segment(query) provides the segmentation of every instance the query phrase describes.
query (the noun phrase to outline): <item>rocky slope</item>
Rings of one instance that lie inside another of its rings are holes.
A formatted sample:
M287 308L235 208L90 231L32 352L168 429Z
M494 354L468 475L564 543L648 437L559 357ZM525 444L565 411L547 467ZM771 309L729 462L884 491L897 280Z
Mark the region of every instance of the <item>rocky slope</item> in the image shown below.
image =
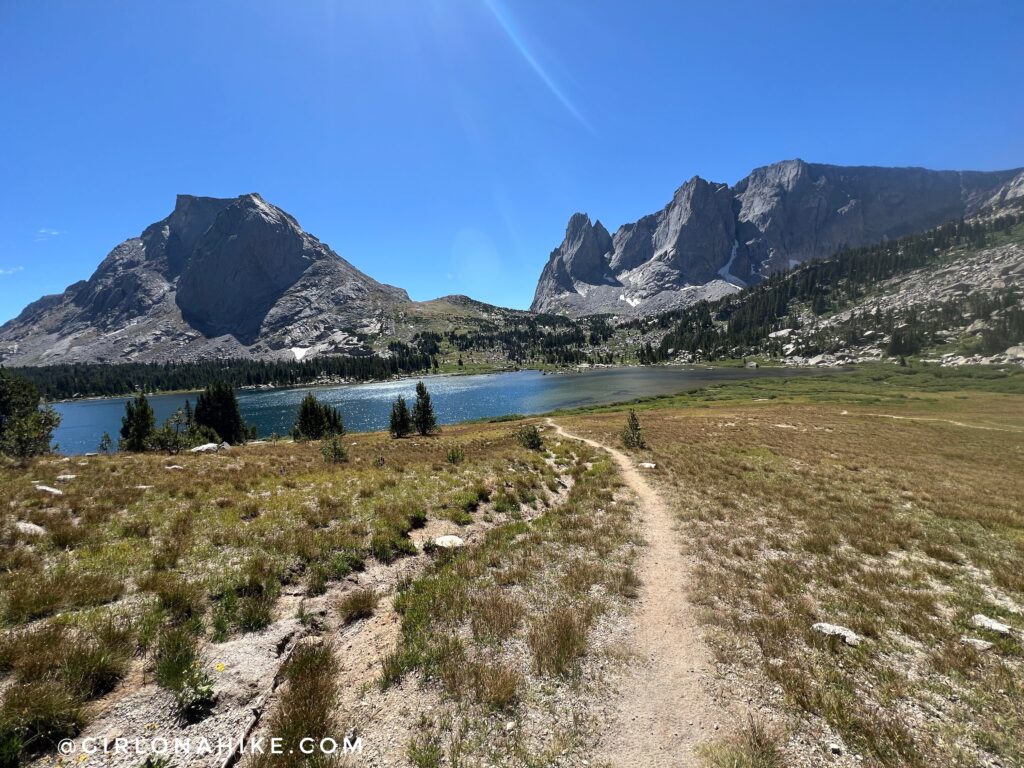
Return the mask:
M61 294L43 297L0 328L0 363L7 365L38 365L62 362L113 362L183 360L218 357L301 358L311 352L362 350L357 334L376 332L396 308L411 304L405 291L379 283L352 266L315 237L303 231L294 218L252 193L231 200L180 195L172 214L113 249L89 280L73 284Z
M600 313L647 315L706 299L718 298L806 260L916 232L974 212L989 205L1024 196L1024 169L990 172L933 171L917 168L843 167L789 160L757 169L733 187L695 177L678 189L666 208L610 233L601 223L580 212L571 216L563 243L553 251L540 277L531 310L577 316Z

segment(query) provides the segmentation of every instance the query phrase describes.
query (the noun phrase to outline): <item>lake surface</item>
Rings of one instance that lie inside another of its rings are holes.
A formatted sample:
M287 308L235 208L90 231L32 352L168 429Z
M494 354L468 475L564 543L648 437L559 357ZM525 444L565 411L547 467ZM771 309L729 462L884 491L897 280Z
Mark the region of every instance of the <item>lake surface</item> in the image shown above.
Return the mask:
M613 403L647 396L673 394L705 386L758 377L791 376L818 371L811 369L715 369L671 366L652 367L599 368L580 372L543 375L531 370L495 374L430 376L422 378L431 393L440 425L511 414L530 415L563 408ZM397 395L404 395L411 406L415 391L415 378L396 381L335 386L239 391L238 398L243 418L258 429L259 436L290 434L301 399L311 390L322 401L340 408L347 430L355 432L386 429L391 406ZM128 397L59 403L54 406L63 419L53 438L63 454L78 454L95 451L104 432L109 433L116 443ZM159 425L188 400L194 405L195 394L155 395L149 398Z

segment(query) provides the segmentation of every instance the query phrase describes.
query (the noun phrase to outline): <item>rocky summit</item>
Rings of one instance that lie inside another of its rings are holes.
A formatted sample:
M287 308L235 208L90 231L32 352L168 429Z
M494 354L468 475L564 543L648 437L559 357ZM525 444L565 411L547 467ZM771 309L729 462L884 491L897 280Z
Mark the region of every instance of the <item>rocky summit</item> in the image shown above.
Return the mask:
M532 311L580 316L590 314L649 315L709 298L717 298L808 260L918 232L1024 194L1024 169L988 172L935 171L916 168L847 167L806 163L798 158L759 168L732 187L695 177L680 187L666 207L610 234L603 224L580 212L570 218L562 244L553 251L541 275L531 307Z
M47 296L29 305L18 317L0 327L0 363L7 365L41 365L50 363L191 360L216 357L301 359L309 352L344 352L362 348L357 335L375 332L395 308L410 303L405 291L370 279L298 225L292 216L253 193L227 199L179 195L172 214L119 245L106 257L89 280L70 285L62 294Z

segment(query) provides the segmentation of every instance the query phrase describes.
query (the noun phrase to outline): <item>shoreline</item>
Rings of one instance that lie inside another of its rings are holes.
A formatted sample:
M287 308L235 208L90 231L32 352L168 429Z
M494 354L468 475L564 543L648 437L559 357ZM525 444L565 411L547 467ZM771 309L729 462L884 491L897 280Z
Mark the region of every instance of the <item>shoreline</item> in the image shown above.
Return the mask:
M392 382L413 379L502 374L524 371L536 371L546 375L561 375L576 374L594 370L610 370L640 368L688 368L696 370L739 369L745 367L741 359L724 360L693 362L664 362L651 365L643 365L639 363L592 364L561 367L526 365L485 368L477 370L451 371L396 375L391 377L360 380L317 380L298 384L276 385L248 385L235 388L240 392L281 391L308 388L328 388ZM112 395L93 395L49 400L44 398L43 402L50 405L125 399L135 397L137 393L129 392ZM151 391L143 393L148 397L197 394L203 389L172 389ZM764 369L800 368L804 366L788 366L779 362L757 360L758 367Z

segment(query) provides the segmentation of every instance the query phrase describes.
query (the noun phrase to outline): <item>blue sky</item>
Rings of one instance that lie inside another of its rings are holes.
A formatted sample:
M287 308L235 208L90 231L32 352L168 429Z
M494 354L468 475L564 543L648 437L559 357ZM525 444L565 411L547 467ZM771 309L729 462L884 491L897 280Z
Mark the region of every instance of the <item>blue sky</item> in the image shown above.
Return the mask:
M226 197L257 190L367 274L408 289L416 300L460 292L497 304L527 307L539 273L574 210L584 210L613 228L663 206L677 186L694 174L732 184L756 166L795 156L818 162L984 169L1024 166L1024 2L731 2L565 0L167 1L0 0L0 322L16 315L27 302L88 276L112 247L169 213L178 192Z

